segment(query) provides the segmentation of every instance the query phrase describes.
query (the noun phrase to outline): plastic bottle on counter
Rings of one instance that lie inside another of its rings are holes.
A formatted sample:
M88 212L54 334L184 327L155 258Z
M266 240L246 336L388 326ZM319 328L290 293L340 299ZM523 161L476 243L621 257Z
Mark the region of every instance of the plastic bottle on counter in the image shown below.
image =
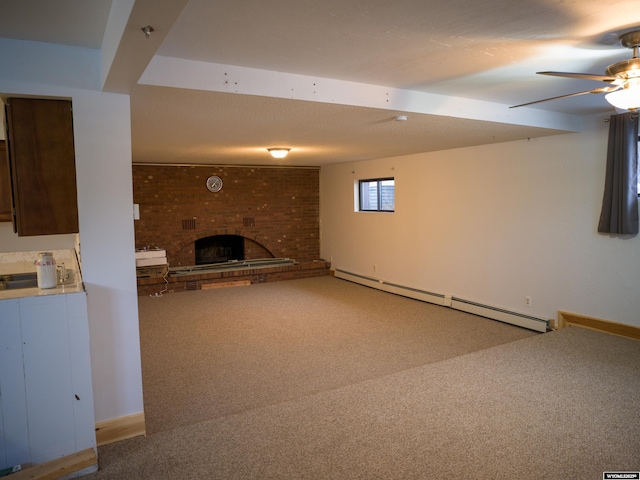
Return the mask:
M57 285L57 274L56 263L52 253L50 252L39 252L37 262L36 260L37 283L39 288L44 289L55 288Z

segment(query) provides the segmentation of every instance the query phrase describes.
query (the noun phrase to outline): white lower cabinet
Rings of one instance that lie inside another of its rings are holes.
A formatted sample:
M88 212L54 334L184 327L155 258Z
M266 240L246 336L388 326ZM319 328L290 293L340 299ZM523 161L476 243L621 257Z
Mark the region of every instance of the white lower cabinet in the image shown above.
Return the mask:
M30 461L25 382L23 364L19 300L5 300L0 302L0 421L3 435L0 436L0 469Z
M88 324L85 292L68 294L30 297L0 301L0 424L2 431L0 438L0 469L27 462L36 465L96 446L90 361Z

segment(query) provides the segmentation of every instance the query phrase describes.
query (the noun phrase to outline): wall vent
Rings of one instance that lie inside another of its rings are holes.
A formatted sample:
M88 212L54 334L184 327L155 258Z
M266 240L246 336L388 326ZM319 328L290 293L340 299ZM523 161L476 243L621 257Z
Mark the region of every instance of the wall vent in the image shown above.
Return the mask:
M244 217L243 220L243 226L246 227L254 227L255 225L255 218L253 217Z
M185 282L185 290L198 290L198 286L197 282Z
M182 220L182 229L185 230L192 230L196 228L196 222L195 218L191 218L191 219Z

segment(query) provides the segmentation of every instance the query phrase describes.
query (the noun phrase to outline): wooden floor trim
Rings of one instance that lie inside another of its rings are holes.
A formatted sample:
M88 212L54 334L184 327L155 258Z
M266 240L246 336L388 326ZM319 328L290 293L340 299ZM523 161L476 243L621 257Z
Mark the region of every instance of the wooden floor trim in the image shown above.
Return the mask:
M242 280L223 282L205 284L205 283L201 284L201 289L204 290L222 288L240 286L247 286L251 285L251 281L247 279L248 280Z
M146 433L144 412L127 416L96 423L96 437L97 445L100 446L138 436L144 436Z
M557 328L563 328L572 325L587 328L636 340L640 340L640 327L633 326L596 318L590 317L584 315L559 311Z
M52 461L30 467L10 475L5 478L15 480L53 480L63 478L86 469L90 469L85 473L89 473L98 469L98 463L96 453L94 449L91 448L74 454L68 455Z

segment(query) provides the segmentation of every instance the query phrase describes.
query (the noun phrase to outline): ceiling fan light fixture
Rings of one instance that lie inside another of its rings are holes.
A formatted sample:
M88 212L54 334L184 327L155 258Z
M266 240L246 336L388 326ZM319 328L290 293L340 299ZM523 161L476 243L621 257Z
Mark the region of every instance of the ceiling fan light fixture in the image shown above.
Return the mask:
M276 148L269 148L267 149L272 156L273 157L279 159L281 159L287 156L287 155L291 149L287 148L278 147Z
M624 88L607 94L605 95L605 99L612 105L617 108L625 110L634 111L640 109L640 81L628 81Z

